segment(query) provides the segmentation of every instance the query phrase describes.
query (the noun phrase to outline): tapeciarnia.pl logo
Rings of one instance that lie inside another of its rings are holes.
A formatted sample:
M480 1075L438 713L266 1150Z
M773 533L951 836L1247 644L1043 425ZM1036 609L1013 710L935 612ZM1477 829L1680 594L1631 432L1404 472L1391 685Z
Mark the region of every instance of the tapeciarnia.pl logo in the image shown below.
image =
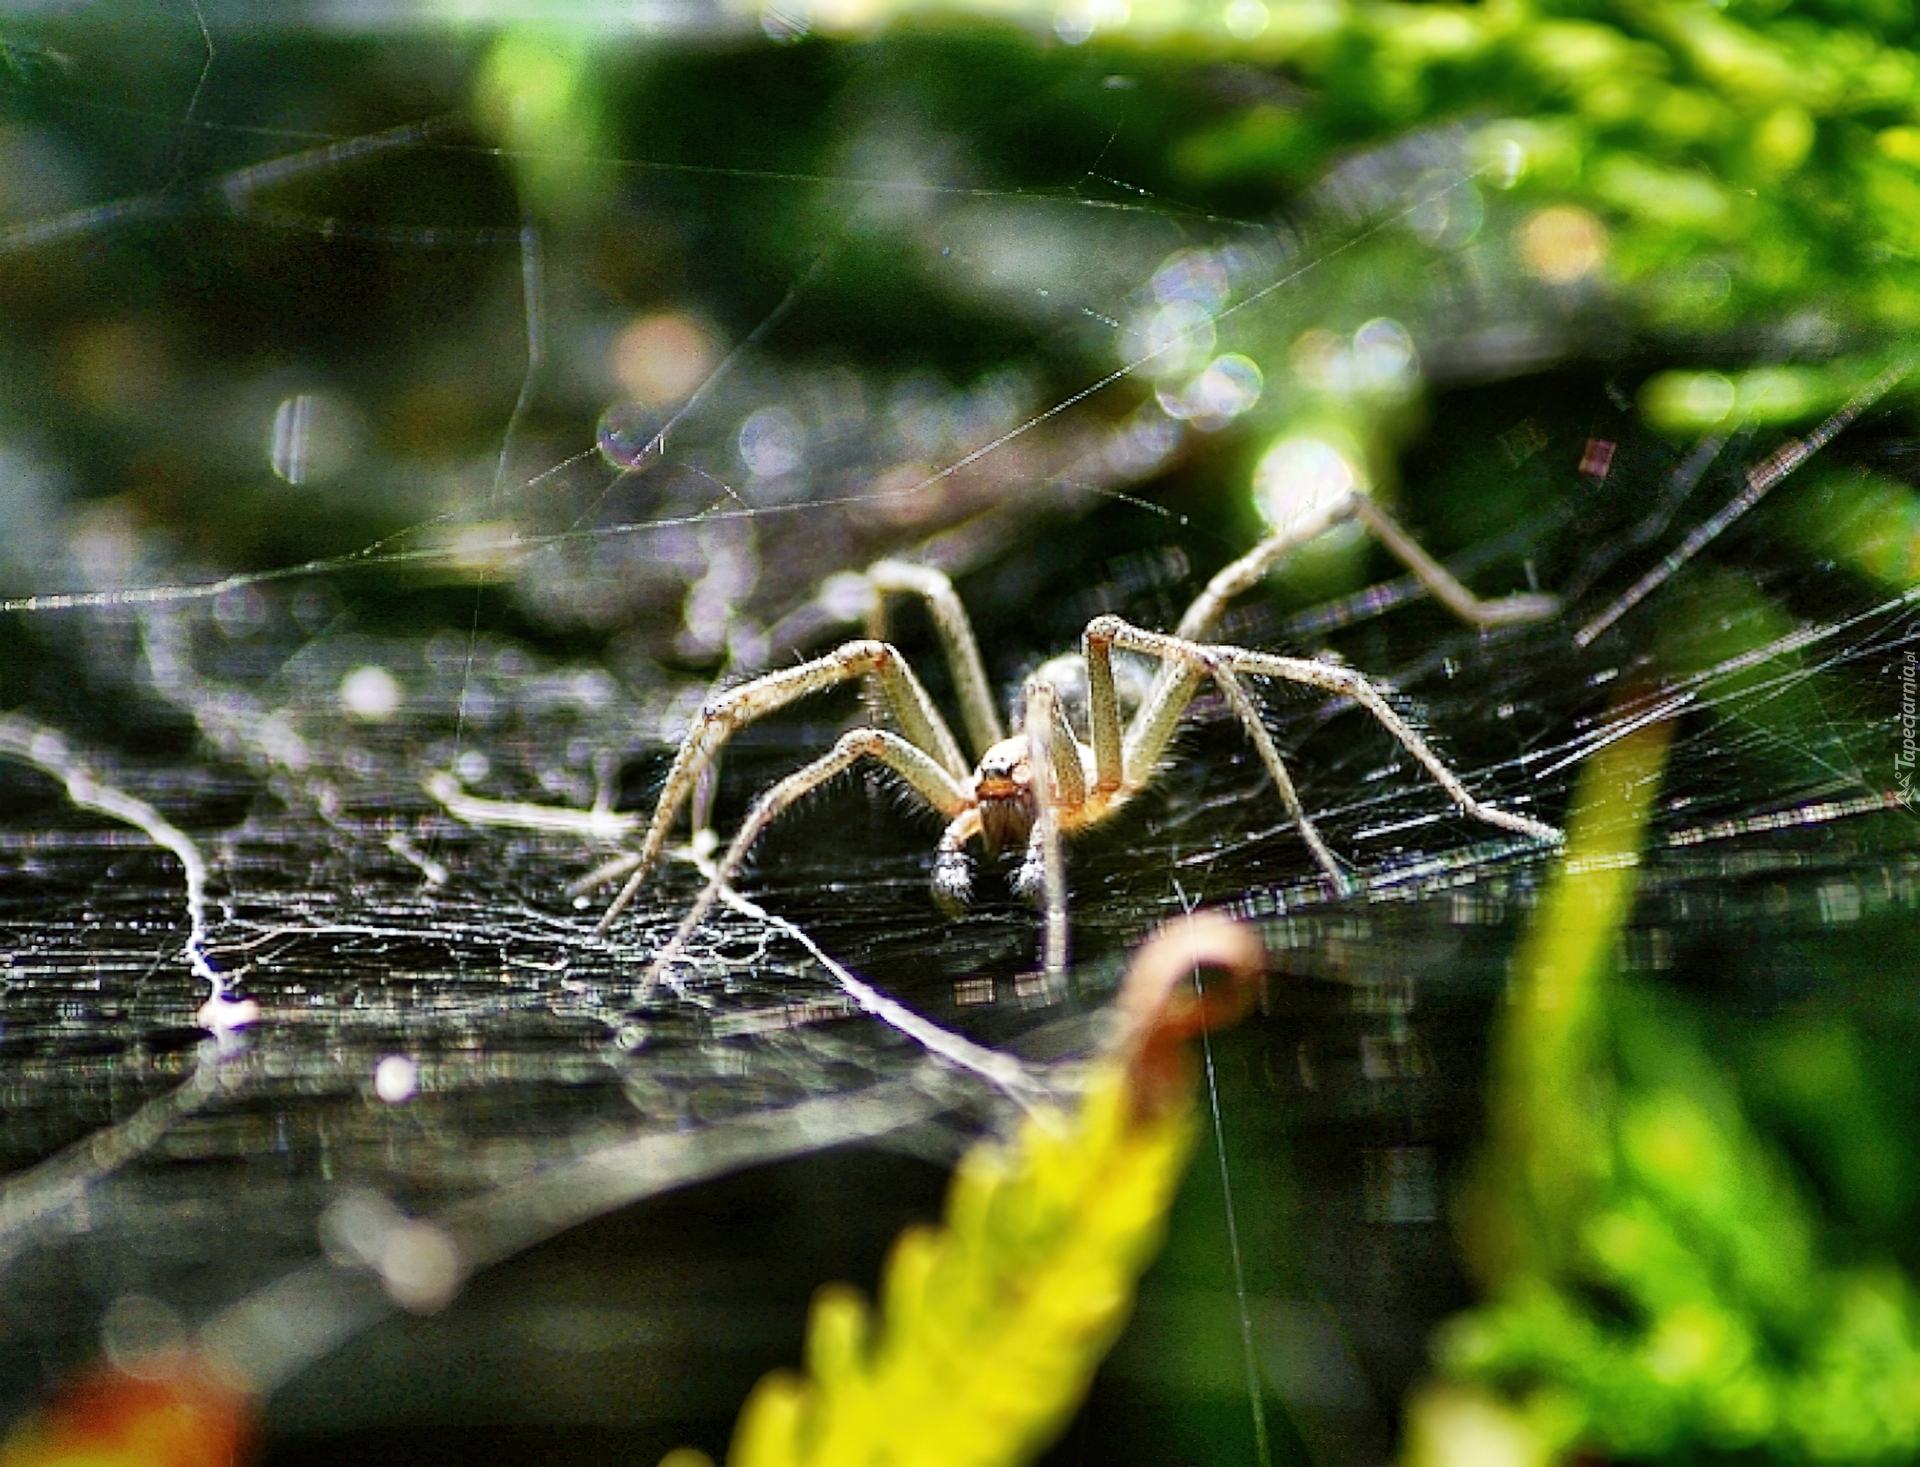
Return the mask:
M1916 685L1920 680L1920 656L1913 648L1903 651L1901 664L1900 743L1895 762L1896 800L1902 808L1912 810L1914 806L1914 780L1916 760L1916 733L1920 726L1920 713L1916 706Z

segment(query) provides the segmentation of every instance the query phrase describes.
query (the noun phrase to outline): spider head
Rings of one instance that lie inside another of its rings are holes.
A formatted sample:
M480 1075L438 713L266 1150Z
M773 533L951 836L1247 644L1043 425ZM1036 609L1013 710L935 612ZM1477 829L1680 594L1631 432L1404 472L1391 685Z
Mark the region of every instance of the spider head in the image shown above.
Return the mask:
M989 748L977 767L971 784L980 817L982 843L991 855L1004 847L1024 844L1035 820L1035 807L1031 768L1025 735L1016 735Z

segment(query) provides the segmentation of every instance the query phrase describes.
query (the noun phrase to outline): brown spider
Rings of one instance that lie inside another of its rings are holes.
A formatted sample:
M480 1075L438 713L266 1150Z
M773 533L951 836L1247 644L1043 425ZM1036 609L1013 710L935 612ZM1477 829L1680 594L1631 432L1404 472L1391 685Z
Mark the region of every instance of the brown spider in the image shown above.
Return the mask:
M966 904L972 884L967 845L977 839L990 854L1025 843L1025 857L1013 884L1043 903L1045 970L1059 974L1066 962L1066 895L1060 838L1100 824L1151 782L1190 701L1203 681L1212 679L1244 727L1307 847L1340 891L1350 882L1309 817L1242 677L1276 677L1347 697L1375 716L1467 814L1504 829L1557 843L1560 830L1478 801L1364 675L1341 665L1207 643L1228 604L1285 554L1345 519L1359 519L1454 613L1482 628L1554 615L1555 598L1524 593L1486 601L1475 597L1357 488L1318 506L1215 575L1170 634L1147 631L1107 614L1088 623L1080 652L1053 659L1027 678L1010 738L999 723L971 623L944 573L892 560L876 563L864 575L870 636L800 665L767 673L708 700L679 748L639 850L598 869L576 885L576 892L628 877L599 924L604 932L656 865L672 825L733 732L810 694L856 679L869 679L899 731L863 726L843 734L829 752L776 782L758 798L697 900L646 973L647 990L667 971L768 826L803 797L869 757L886 765L924 802L947 819L931 872L935 900L951 912ZM884 598L890 594L916 594L927 602L943 642L977 764L970 768L952 732L903 656L884 637ZM1117 648L1158 662L1158 669L1125 721L1112 652Z

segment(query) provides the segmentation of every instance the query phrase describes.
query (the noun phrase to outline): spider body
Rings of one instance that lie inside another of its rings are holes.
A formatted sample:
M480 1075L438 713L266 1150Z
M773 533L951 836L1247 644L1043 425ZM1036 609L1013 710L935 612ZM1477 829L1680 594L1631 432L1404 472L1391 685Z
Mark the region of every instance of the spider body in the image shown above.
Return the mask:
M936 853L932 879L935 901L950 915L957 915L971 900L972 866L965 849L975 839L988 857L1023 848L1026 854L1013 880L1014 890L1025 896L1036 896L1044 886L1044 854L1033 841L1039 827L1043 792L1036 773L1036 758L1024 731L992 745L960 789L966 805L947 825ZM1072 802L1061 800L1055 807L1057 830L1067 837L1102 822L1127 799L1118 791L1102 794L1091 788L1092 749L1075 738L1067 750L1057 750L1055 757L1079 763L1083 796Z
M1349 889L1349 878L1316 829L1242 679L1251 676L1303 684L1352 701L1382 725L1465 812L1491 825L1552 842L1561 836L1552 825L1480 802L1364 675L1339 664L1209 643L1225 607L1290 549L1328 526L1319 521L1275 534L1214 576L1171 634L1148 631L1106 614L1087 624L1079 651L1046 662L1025 681L1011 735L1001 725L967 615L944 573L902 562L878 562L863 577L869 635L805 663L768 673L709 699L680 746L639 849L591 873L575 890L628 878L602 920L603 930L618 915L656 863L682 806L696 799L695 826L705 827L696 794L734 731L813 693L856 680L868 684L874 722L843 734L830 751L774 783L756 800L697 901L650 966L644 988L663 976L766 828L796 802L866 759L884 764L946 821L931 868L933 896L950 913L965 905L973 888L969 846L1024 852L1013 885L1042 902L1045 966L1051 974L1064 969L1067 923L1062 838L1104 822L1153 781L1193 695L1212 681L1244 728L1300 836L1337 891ZM1558 603L1536 594L1481 601L1437 564L1362 494L1354 494L1335 516L1359 518L1456 613L1483 627L1551 615ZM954 735L904 657L885 638L885 599L897 593L924 599L944 646L976 763L969 766Z
M1038 807L1031 759L1023 733L997 743L988 750L963 789L972 808L961 816L966 836L976 833L988 855L1026 843L1037 819Z

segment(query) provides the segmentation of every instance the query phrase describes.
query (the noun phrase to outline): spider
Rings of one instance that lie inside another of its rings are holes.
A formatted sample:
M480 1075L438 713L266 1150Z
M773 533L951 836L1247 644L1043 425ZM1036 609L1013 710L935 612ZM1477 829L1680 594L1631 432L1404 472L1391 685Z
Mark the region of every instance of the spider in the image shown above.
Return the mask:
M600 867L574 886L577 893L627 877L599 924L604 933L653 870L674 822L734 732L804 697L856 679L867 679L898 731L869 724L843 734L830 751L774 783L758 797L698 898L647 971L646 992L668 971L768 826L805 796L868 758L891 769L915 796L947 820L932 867L933 898L952 914L967 904L973 880L968 845L977 840L988 853L1025 845L1014 887L1044 907L1043 961L1050 976L1065 970L1067 920L1061 838L1100 825L1151 783L1192 697L1209 678L1242 724L1304 843L1339 892L1350 889L1348 878L1308 815L1242 678L1278 678L1346 697L1372 714L1465 812L1488 824L1553 843L1563 836L1549 824L1478 801L1365 675L1338 664L1209 643L1228 604L1292 550L1346 519L1360 521L1452 611L1480 629L1551 616L1558 600L1534 593L1480 600L1433 559L1359 487L1310 508L1214 576L1170 634L1147 631L1110 614L1088 622L1079 653L1053 658L1027 677L1009 737L998 718L971 623L948 578L937 569L896 561L878 561L859 580L870 634L797 666L769 672L708 699L681 744L638 850ZM969 766L953 733L902 654L885 639L885 597L915 595L927 604L944 647L976 765ZM1116 672L1115 649L1159 664L1128 717Z

